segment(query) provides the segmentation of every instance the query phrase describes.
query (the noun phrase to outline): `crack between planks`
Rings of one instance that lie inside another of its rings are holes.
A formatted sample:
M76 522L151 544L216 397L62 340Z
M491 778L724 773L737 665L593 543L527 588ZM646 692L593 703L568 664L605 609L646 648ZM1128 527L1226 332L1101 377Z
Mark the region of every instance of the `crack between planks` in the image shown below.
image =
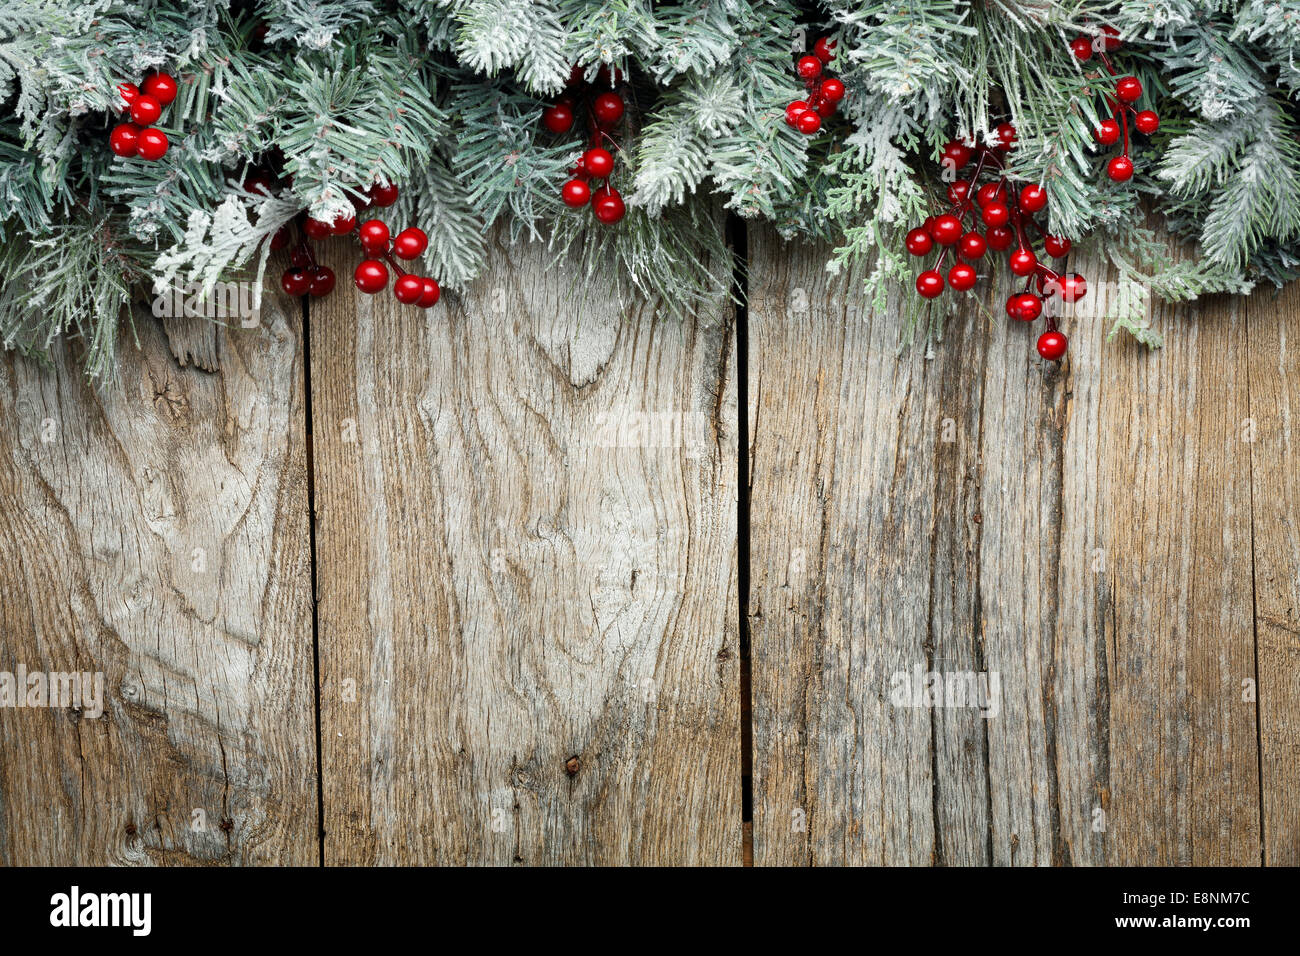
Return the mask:
M1248 443L1248 496L1250 520L1249 525L1250 531L1253 662L1257 770L1259 838L1259 858L1261 867L1267 866L1267 844L1265 826L1265 795L1262 759L1263 740L1262 733L1262 692L1259 670L1259 639L1254 496L1254 441ZM1245 355L1251 355L1250 343L1249 306L1243 302L1241 307L1243 311L1242 319L1246 341ZM1247 416L1249 420L1253 410L1249 361L1245 365Z
M302 329L304 384L304 422L307 493L311 595L312 649L313 667L318 844L318 866L325 867L325 846L321 696L321 680L317 589L318 577L315 501L314 448L312 434L312 399L310 317L308 297L302 299Z

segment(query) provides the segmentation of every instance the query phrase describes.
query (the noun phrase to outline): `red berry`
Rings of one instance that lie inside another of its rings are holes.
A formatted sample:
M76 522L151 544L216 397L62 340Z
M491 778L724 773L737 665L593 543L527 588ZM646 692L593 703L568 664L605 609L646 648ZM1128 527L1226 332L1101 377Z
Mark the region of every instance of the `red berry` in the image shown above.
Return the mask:
M944 281L937 270L931 269L923 272L916 279L916 290L924 298L931 299L941 294L944 287Z
M1119 79L1116 85L1116 95L1122 101L1128 103L1133 103L1142 96L1142 86L1139 80L1135 77L1130 76Z
M417 227L409 227L397 235L393 241L393 254L402 259L407 260L414 259L425 251L428 244L427 235Z
M829 64L833 58L836 42L825 37L821 37L815 42L813 50L815 56L824 64Z
M1126 156L1120 156L1110 159L1107 168L1107 174L1113 181L1122 182L1130 180L1134 173L1134 166L1130 158Z
M936 218L931 228L931 234L938 243L945 246L952 245L960 240L964 231L960 220L957 216L950 214L945 214Z
M332 269L325 266L318 265L309 271L310 279L309 294L314 297L321 297L332 292L336 284L336 276Z
M142 127L151 125L161 117L161 104L154 98L146 94L140 94L131 102L130 111L133 122Z
M340 214L332 223L332 230L335 235L346 235L352 232L356 228L357 220L355 214Z
M1079 61L1084 62L1088 61L1092 55L1092 41L1085 37L1079 37L1070 42L1070 47L1073 54Z
M622 98L617 94L610 92L599 94L595 99L592 108L595 117L598 123L608 125L616 123L624 115L625 107Z
M838 103L823 99L819 99L815 108L818 115L825 119L834 116L838 110Z
M965 291L971 289L977 281L977 274L975 269L967 263L958 262L948 271L948 285L956 291Z
M440 296L440 288L438 283L434 279L425 277L422 281L422 292L416 304L422 308L429 308L436 304Z
M360 227L359 236L362 247L368 253L372 255L378 255L388 250L390 231L385 223L377 219L370 219Z
M1055 284L1061 293L1063 301L1067 303L1072 303L1083 297L1087 291L1087 284L1083 277L1075 273L1071 273L1059 277Z
M331 224L309 216L303 227L304 232L309 239L316 241L324 240L333 234L333 228Z
M796 126L798 130L806 135L812 135L816 133L820 130L822 124L820 115L816 112L810 109L799 114L796 121Z
M823 66L822 62L817 56L805 56L800 58L797 64L796 69L797 74L802 78L806 80L811 80L816 78L821 74Z
M311 278L304 268L295 267L284 272L281 279L281 286L286 295L297 297L307 293L310 286Z
M1008 228L1004 226L999 226L988 229L986 234L987 244L989 248L995 251L1003 251L1009 248L1014 238L1012 231Z
M969 194L971 183L965 180L957 180L949 185L947 192L948 199L955 204L965 200Z
M1010 270L1013 274L1022 277L1030 275L1034 272L1037 266L1037 259L1033 252L1027 248L1021 247L1014 251L1010 256L1008 262Z
M169 142L165 134L160 130L151 127L140 131L137 138L137 152L140 157L149 161L156 161L168 152Z
M1004 122L996 127L995 132L998 140L998 144L995 148L1000 151L1007 151L1011 149L1017 141L1017 132L1016 128L1012 123Z
M399 193L397 185L381 185L377 183L370 188L369 195L373 204L380 207L387 207L392 205L397 201Z
M406 274L399 277L394 284L394 294L397 299L404 304L415 304L423 294L423 278L410 274Z
M1029 322L1035 320L1042 312L1042 302L1038 297L1030 293L1024 292L1012 295L1006 302L1006 309L1008 316L1016 320Z
M965 234L961 239L959 249L961 255L967 259L980 259L986 254L987 243L984 237L977 232L972 231Z
M564 183L561 193L561 198L567 206L575 208L585 206L590 199L591 190L587 183L581 179L575 178Z
M159 72L148 75L142 86L143 93L152 97L162 106L168 105L175 100L178 92L178 86L176 80L167 74Z
M907 251L914 256L923 256L930 252L933 247L933 240L930 234L923 228L914 228L906 234L905 243Z
M109 143L112 152L119 157L131 157L136 155L140 129L134 123L123 123L115 126L111 132Z
M312 256L305 244L300 244L291 251L290 259L291 266L299 268L306 268L312 264Z
M600 147L587 150L582 156L582 164L586 172L596 178L606 178L613 172L614 160L610 152Z
M832 103L837 103L842 100L845 94L845 87L843 82L836 78L828 78L821 83L820 90L821 95L827 100Z
M271 250L278 251L282 249L287 245L290 238L289 226L285 225L280 227L273 235L271 239Z
M1103 121L1094 131L1094 137L1101 145L1113 145L1119 140L1120 134L1120 128L1118 123L1113 119L1108 119Z
M134 101L140 94L139 88L134 84L127 82L123 82L117 87L122 103L118 108L122 110L127 110Z
M1138 131L1146 135L1150 135L1158 130L1160 121L1158 116L1154 111L1148 110L1144 110L1137 113L1135 117L1135 126Z
M1047 254L1055 258L1061 258L1069 254L1072 244L1070 239L1052 235L1044 235L1044 248Z
M1053 330L1042 333L1037 340L1037 350L1044 359L1051 361L1057 361L1064 357L1067 351L1068 341L1065 335L1058 331Z
M1002 202L991 202L982 209L981 216L982 220L986 226L992 227L1003 226L1008 223L1010 216L1009 208Z
M572 128L574 121L574 114L572 108L567 103L558 103L544 109L542 115L542 123L551 133L562 134L567 132Z
M1102 32L1105 38L1104 43L1105 49L1109 52L1113 52L1119 49L1122 45L1117 28L1109 25L1102 26Z
M798 116L807 110L809 106L807 102L802 100L797 100L788 105L785 111L785 118L788 125L797 128L797 124Z
M617 190L612 189L607 186L597 191L594 195L592 201L593 213L597 220L605 224L614 224L621 220L625 214L625 204Z
M388 270L384 263L374 259L368 259L362 261L356 268L354 272L354 281L357 288L364 293L371 294L379 292L388 284Z
M944 146L940 157L942 164L956 170L962 169L969 163L973 155L973 148L954 140L949 142Z
M1019 201L1019 208L1026 213L1036 213L1047 206L1048 198L1045 187L1034 184L1025 186L1020 192Z
M983 207L995 202L1000 203L1005 203L1006 197L1006 189L999 183L987 183L980 187L976 194L976 199L978 204Z

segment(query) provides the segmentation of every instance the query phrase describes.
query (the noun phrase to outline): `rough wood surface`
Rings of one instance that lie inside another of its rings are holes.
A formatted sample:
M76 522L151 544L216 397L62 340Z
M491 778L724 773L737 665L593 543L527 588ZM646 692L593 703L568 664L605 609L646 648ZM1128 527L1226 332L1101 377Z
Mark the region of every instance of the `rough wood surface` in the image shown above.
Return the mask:
M391 864L739 863L741 854L734 320L730 307L682 326L653 317L644 303L619 305L601 288L582 298L583 278L534 247L509 248L494 240L486 279L427 313L345 289L314 309L310 319L326 862Z
M59 347L50 368L8 353L0 360L0 671L102 671L105 713L95 720L78 710L0 708L0 864L311 863L318 859L313 669L300 315L269 303L260 328L225 330L194 319L163 324L144 314L138 322L140 349L124 343L118 378L95 391L69 347Z
M1001 320L999 303L985 301L992 322L971 309L949 321L933 360L917 348L897 352L898 306L878 315L826 283L824 250L790 247L761 232L752 241L749 389L752 547L751 585L756 863L1258 863L1260 859L1260 738L1264 739L1264 842L1273 859L1294 859L1296 748L1296 466L1287 410L1298 401L1283 358L1261 371L1251 357L1243 308L1226 300L1156 311L1170 344L1153 356L1131 342L1103 343L1106 322L1096 316L1072 328L1071 361L1059 370L1036 359L1029 330ZM975 708L910 706L892 700L900 676L984 672L1000 678L999 709L986 720ZM1276 344L1287 304L1263 293L1250 300L1253 329ZM1261 721L1244 683L1255 679L1255 614L1274 623L1260 632ZM1270 487L1271 531L1261 535L1261 479ZM1269 569L1272 589L1251 599L1260 566ZM1253 414L1258 438L1242 432ZM1105 278L1095 261L1081 271Z

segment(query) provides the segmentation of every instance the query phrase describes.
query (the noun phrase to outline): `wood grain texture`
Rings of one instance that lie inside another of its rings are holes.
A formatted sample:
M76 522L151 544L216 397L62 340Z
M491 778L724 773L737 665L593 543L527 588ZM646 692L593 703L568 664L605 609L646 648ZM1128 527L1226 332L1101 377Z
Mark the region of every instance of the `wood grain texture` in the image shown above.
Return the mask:
M123 344L118 377L96 389L87 383L73 348L60 345L49 368L8 353L0 363L0 670L104 672L105 708L98 720L70 709L0 709L0 862L7 864L302 864L318 859L313 673L303 374L299 314L271 301L258 328L221 329L196 319L162 323L143 313L137 322L139 349Z
M932 359L920 347L898 350L901 305L877 313L822 278L826 251L787 246L763 232L752 240L749 379L752 552L750 611L754 681L755 863L982 863L1005 864L1259 863L1260 793L1255 705L1242 692L1255 667L1252 589L1252 448L1258 500L1260 442L1241 440L1253 393L1243 309L1224 300L1156 311L1170 344L1153 355L1131 342L1105 343L1108 274L1098 262L1077 264L1094 282L1093 314L1066 319L1072 359L1059 368L1037 359L1031 329L1006 322L993 300L950 319ZM1294 774L1294 650L1295 524L1275 521L1280 536L1262 560L1256 521L1253 560L1271 567L1278 585L1267 606L1284 636L1261 642L1261 693L1276 709L1262 712L1275 778ZM898 681L936 672L941 679L986 671L999 679L998 709L985 720L978 708L913 706L893 700ZM1294 851L1294 803L1275 793L1273 801L1281 857ZM1274 430L1273 475L1296 468L1280 426Z
M739 863L741 854L734 321L730 307L685 325L653 317L645 303L619 304L599 286L583 297L584 280L534 247L508 248L494 237L485 279L427 313L343 290L311 311L311 339L326 862L393 864Z

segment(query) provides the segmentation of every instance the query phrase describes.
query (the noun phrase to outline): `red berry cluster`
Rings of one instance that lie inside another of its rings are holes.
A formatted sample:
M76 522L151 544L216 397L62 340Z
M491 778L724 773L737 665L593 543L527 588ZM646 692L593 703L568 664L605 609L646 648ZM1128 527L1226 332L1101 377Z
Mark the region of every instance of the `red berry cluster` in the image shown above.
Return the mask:
M1072 303L1086 295L1086 281L1075 273L1058 273L1040 260L1034 249L1037 240L1045 257L1064 258L1072 248L1070 239L1049 235L1035 217L1047 208L1047 191L1039 184L1025 184L1017 191L1005 174L1003 157L1016 143L1016 129L1011 123L1004 123L995 128L996 145L975 146L953 141L944 146L941 159L945 168L957 172L976 162L970 178L954 180L947 188L948 209L906 234L906 251L917 257L928 255L937 245L942 248L936 264L918 275L915 288L921 296L930 300L941 294L945 285L943 269L951 252L954 261L946 272L947 285L961 293L974 287L978 278L975 266L989 250L1008 253L1008 267L1014 276L1025 279L1025 287L1006 301L1006 312L1012 319L1031 322L1044 313L1044 303L1059 291L1062 302ZM1058 329L1049 309L1046 320L1047 330L1038 338L1038 351L1045 359L1060 360L1065 354L1068 340Z
M1130 155L1129 122L1130 116L1137 131L1148 136L1158 130L1160 122L1158 115L1152 110L1137 111L1133 105L1142 95L1143 89L1139 80L1132 76L1123 76L1116 81L1114 95L1106 94L1106 100L1112 111L1112 117L1103 121L1092 133L1100 145L1111 146L1122 140L1122 154L1109 160L1107 174L1111 180L1118 182L1128 181L1134 175L1134 165ZM1095 53L1111 77L1119 76L1108 55L1122 47L1115 28L1107 26L1102 28L1102 34L1094 38L1079 36L1069 44L1073 53L1080 62L1088 62Z
M581 69L575 66L570 78L569 90L552 105L542 111L542 124L552 133L565 134L573 129L579 111L584 112L589 136L589 148L582 154L573 170L573 177L561 186L561 199L570 208L580 208L590 204L595 219L606 224L615 224L625 216L626 208L620 193L610 183L618 146L609 132L625 115L625 102L617 92L607 91L592 96ZM601 79L608 83L610 76L607 68L602 68ZM591 180L602 181L596 189L591 188ZM615 70L614 79L621 80L621 74Z
M385 222L373 218L359 225L356 213L347 213L328 223L308 216L301 224L303 238L290 254L290 268L281 276L281 287L290 296L325 296L335 288L336 278L332 270L316 261L310 242L358 232L360 244L369 257L361 262L354 271L354 283L363 293L374 294L385 288L389 280L388 262L398 274L393 293L400 302L431 308L440 298L440 287L434 279L405 272L395 259L410 260L422 254L428 246L427 235L417 227L407 228L392 238ZM388 207L397 201L397 186L376 184L355 205L358 212L374 207ZM286 225L272 238L272 249L279 249L288 244L290 232Z
M805 83L808 93L806 99L796 100L788 105L785 112L786 123L806 135L813 135L821 130L823 120L834 116L846 92L844 84L839 78L824 76L824 69L834 57L835 42L823 37L815 41L813 55L802 56L796 63L796 73Z
M120 110L129 112L132 121L116 124L110 134L109 145L115 155L127 158L137 156L149 161L159 160L168 151L169 143L166 134L152 126L161 116L162 108L170 104L177 97L178 85L174 78L165 73L155 72L146 77L141 87L127 81L118 86L121 102Z

